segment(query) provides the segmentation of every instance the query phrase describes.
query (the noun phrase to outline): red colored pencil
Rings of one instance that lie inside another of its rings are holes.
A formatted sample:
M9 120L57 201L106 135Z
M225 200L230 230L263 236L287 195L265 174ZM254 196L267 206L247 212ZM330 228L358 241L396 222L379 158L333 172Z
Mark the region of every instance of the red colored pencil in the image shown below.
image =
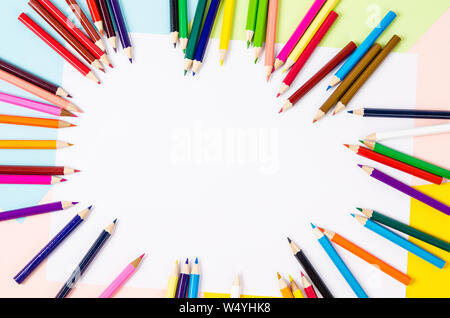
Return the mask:
M16 166L0 165L0 175L51 175L55 176L62 175L67 175L79 172L79 170L73 169L68 167L60 166Z
M401 171L438 185L442 184L444 182L444 178L433 174L426 171L402 162L384 155L375 152L370 149L356 145L349 145L345 144L345 146L357 154L364 157Z
M87 36L78 28L49 0L38 0L45 9L55 18L85 47L98 59L112 68L113 67L105 52L104 52Z
M311 283L303 273L304 272L301 272L302 282L304 290L308 298L318 298L318 297Z
M319 29L310 42L297 61L291 69L283 81L280 88L278 95L279 96L288 90L291 85L303 67L309 59L321 41L327 33L339 15L335 11L331 11L324 22Z
M90 69L58 42L49 34L45 31L34 21L30 17L24 13L21 13L18 19L34 33L53 49L62 57L84 76L100 84L100 82L93 72Z
M102 36L103 36L103 21L98 8L96 0L88 0L86 1L94 24Z
M332 71L355 50L357 46L354 42L350 42L332 59L310 79L291 96L288 99L285 104L282 108L279 113L287 110L291 108L303 97Z

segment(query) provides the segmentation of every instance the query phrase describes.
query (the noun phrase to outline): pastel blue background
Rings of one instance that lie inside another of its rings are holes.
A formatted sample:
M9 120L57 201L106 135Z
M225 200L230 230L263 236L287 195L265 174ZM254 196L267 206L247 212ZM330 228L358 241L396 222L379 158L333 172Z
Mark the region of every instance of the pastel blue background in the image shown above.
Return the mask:
M24 11L59 41L64 43L61 37L49 27L28 5L28 0L0 0L0 37L2 41L0 48L0 58L40 76L56 84L60 84L63 70L63 59L22 24L17 18ZM169 0L121 0L120 3L130 32L169 34ZM49 190L49 186L0 185L0 208L4 210L14 209L37 204ZM55 163L56 152L47 150L40 151L34 150L0 150L0 164L33 165L51 165ZM51 129L0 124L0 139L57 139L57 130ZM40 117L51 117L41 113L6 104L0 102L0 114ZM36 97L0 80L0 91L36 100ZM56 0L52 2L78 26L79 24L64 0ZM90 16L85 0L78 0L79 4L87 15ZM194 12L197 1L189 1L189 13ZM58 200L76 200L76 198L54 198ZM62 163L70 166L70 162ZM65 87L66 90L70 91L70 87Z

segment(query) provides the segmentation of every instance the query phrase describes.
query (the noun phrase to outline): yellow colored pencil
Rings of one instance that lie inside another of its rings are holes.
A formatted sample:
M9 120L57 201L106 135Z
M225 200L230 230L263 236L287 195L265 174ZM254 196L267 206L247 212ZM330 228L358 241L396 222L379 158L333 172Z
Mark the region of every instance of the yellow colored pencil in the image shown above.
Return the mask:
M229 45L233 23L233 19L235 6L235 0L226 0L225 3L224 13L221 34L219 50L220 48L220 60L221 66L223 65L225 58L229 48Z
M295 64L298 59L310 42L331 11L334 9L340 0L328 0L324 5L315 18L309 27L287 59L285 67L283 73L287 71Z
M296 298L304 298L304 296L300 288L299 287L290 275L289 274L290 288L292 293L295 299Z
M179 273L179 267L178 260L177 260L174 268L173 271L170 276L169 279L166 291L166 298L175 298L178 283Z

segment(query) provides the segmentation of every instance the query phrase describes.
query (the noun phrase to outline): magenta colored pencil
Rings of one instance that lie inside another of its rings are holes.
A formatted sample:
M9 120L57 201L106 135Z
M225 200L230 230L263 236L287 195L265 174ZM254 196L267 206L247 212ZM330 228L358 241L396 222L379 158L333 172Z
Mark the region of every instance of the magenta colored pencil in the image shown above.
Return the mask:
M319 11L322 7L326 0L315 0L315 1L298 26L288 41L278 55L275 62L275 70L281 67L286 61L290 54L293 50L309 26L316 16Z
M361 168L368 174L372 177L394 188L403 193L408 195L413 198L424 203L437 210L442 212L447 215L450 215L450 207L446 205L407 185L393 178L374 168L361 165L357 165Z
M50 185L66 181L66 179L61 178L53 176L39 175L0 175L0 184L15 184L38 185Z
M13 219L36 215L64 210L69 208L79 203L77 202L60 201L62 202L57 202L39 205L20 209L12 210L0 213L0 221L10 220Z
M3 102L23 107L42 112L56 116L60 116L62 109L59 107L43 103L12 95L0 92L0 101Z

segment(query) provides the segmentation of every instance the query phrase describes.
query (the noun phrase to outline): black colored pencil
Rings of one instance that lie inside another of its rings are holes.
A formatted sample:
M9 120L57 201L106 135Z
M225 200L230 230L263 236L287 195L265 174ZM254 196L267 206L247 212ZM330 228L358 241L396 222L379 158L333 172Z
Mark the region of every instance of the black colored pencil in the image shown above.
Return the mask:
M175 49L179 38L179 5L178 0L170 0L170 20L171 36Z
M349 113L360 116L367 117L397 118L410 118L433 119L450 119L450 111L428 110L401 109L392 109L370 108L365 108L356 110L352 111L349 111Z

